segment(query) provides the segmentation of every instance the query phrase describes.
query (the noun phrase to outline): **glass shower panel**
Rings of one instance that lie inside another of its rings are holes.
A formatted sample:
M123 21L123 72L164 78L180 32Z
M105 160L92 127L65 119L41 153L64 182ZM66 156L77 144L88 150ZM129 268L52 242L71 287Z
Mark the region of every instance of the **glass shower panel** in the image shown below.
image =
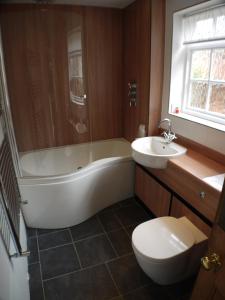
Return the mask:
M1 11L1 24L5 64L12 116L17 145L21 156L28 151L38 151L44 148L50 149L54 147L91 142L91 138L89 122L88 102L86 96L83 36L83 9L80 7L60 5L44 5L24 5L20 7L9 6ZM50 160L45 157L51 156L49 151L44 155L35 155L36 159L31 162L38 168L43 165L47 166L46 162L57 163L52 156Z
M85 99L83 71L82 64L83 66L82 59L82 55L81 34L81 29L79 26L78 28L68 33L68 51L69 73L70 95L70 100L75 103L79 105L85 105Z
M77 15L74 19L74 13L67 12L66 23L67 21L67 49L68 61L69 83L69 89L70 111L71 113L70 118L70 122L74 129L74 133L79 141L80 142L84 142L91 141L90 136L89 130L88 105L86 94L85 77L84 58L83 35L82 16Z

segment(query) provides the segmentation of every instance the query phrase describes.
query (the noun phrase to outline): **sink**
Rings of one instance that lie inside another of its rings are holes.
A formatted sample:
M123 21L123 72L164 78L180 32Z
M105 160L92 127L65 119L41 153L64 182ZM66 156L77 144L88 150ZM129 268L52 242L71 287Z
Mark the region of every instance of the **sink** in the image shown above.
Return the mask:
M171 159L176 158L185 154L187 149L173 142L166 144L164 137L153 136L149 137L140 138L136 139L131 145L132 149L132 156L135 161L140 164L146 167L162 169L166 168L168 160Z

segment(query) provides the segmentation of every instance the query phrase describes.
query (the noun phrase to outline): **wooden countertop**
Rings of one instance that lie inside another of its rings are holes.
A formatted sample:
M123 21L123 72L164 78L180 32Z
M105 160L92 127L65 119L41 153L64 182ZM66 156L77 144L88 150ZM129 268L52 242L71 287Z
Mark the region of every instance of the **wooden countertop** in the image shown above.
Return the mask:
M216 190L221 192L222 190L223 181L225 172L225 165L223 165L195 151L188 149L187 153L184 155L176 159L173 159L168 162L168 167L173 164L173 167L177 167L184 170L186 172L187 172L200 180L204 181L205 183L209 185Z

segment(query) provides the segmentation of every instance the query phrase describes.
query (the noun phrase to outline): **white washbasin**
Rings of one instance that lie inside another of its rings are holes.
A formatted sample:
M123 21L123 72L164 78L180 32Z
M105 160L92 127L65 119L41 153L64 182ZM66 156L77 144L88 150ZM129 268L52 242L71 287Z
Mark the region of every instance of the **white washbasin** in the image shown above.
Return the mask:
M166 168L168 160L171 159L176 158L185 154L187 149L173 142L169 143L170 144L165 143L165 139L162 137L155 136L151 137L146 137L137 139L131 144L132 150L132 156L135 161L140 164L146 167L162 169Z

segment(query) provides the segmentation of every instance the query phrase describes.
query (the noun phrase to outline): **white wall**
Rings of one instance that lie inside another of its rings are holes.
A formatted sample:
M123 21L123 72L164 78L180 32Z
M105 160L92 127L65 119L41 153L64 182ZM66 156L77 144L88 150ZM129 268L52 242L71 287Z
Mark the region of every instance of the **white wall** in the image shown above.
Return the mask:
M27 258L14 258L10 260L9 259L3 244L1 237L0 238L0 300L30 300L29 289L29 285L27 269ZM23 221L21 216L21 242L23 246L23 250L26 250L26 238L25 229Z
M0 300L30 300L29 289L29 285L27 269L28 269L27 258L17 258L9 259L2 240L0 236ZM20 239L21 245L23 250L27 250L26 232L22 216L21 215L20 230ZM3 139L2 127L0 122L0 146ZM13 245L12 240L11 243Z
M197 4L210 2L221 3L225 1L219 0L212 1L190 0L167 0L166 3L165 42L165 50L164 73L163 93L162 106L162 118L169 118L172 120L173 130L178 134L195 141L206 146L224 154L225 154L225 132L221 131L202 125L168 114L169 101L170 87L171 59L172 55L172 41L173 13L179 10L181 10Z

